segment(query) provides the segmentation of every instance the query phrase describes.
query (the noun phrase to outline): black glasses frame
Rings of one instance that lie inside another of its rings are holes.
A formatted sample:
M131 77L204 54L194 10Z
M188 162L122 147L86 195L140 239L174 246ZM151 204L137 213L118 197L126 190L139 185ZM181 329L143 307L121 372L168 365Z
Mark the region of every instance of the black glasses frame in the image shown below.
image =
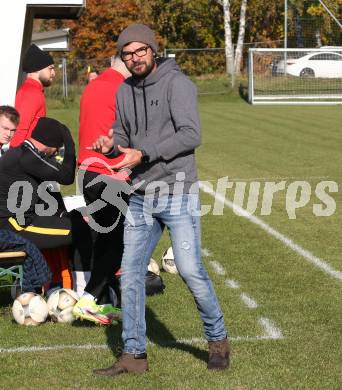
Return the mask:
M124 61L128 61L132 59L134 55L134 54L139 57L144 57L147 53L147 52L150 47L151 46L147 45L136 49L136 50L131 52L127 52L123 51L121 54L121 59Z

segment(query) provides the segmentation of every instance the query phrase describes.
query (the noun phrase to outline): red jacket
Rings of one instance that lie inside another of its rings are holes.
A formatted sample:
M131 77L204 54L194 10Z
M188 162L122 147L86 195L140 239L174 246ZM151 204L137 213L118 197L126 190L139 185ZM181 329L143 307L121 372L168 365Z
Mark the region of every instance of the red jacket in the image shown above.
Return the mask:
M95 79L89 82L82 95L80 105L79 147L78 164L80 168L94 172L107 175L112 176L120 180L126 180L128 177L126 173L118 173L114 175L106 166L107 163L110 166L116 164L124 158L124 155L120 155L119 157L110 159L98 153L88 149L99 136L108 134L109 129L111 129L115 120L116 98L116 93L124 79L120 73L110 68L103 72ZM82 166L83 161L90 157L96 157L104 162L98 161L94 162L89 165L87 164Z
M45 97L43 92L44 90L43 86L37 81L31 78L27 78L16 93L15 106L20 115L20 121L14 136L10 143L10 147L15 147L23 143L25 139L30 138L32 131L35 127L39 118L46 116L46 110Z

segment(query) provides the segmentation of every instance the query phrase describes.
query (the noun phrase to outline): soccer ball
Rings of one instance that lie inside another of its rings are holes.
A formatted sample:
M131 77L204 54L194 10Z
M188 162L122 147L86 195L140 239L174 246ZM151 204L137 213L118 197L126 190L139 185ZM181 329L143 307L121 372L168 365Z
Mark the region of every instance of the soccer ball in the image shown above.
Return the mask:
M48 312L51 318L54 322L69 323L73 322L75 318L72 313L74 305L76 304L79 299L78 295L74 290L62 288L57 290L53 291L49 297L47 303L48 308Z
M162 258L162 267L164 270L165 271L172 274L177 274L178 272L174 259L174 256L173 251L171 246L164 254Z
M158 263L152 258L151 257L150 262L148 266L148 271L152 272L157 275L160 275L160 269Z
M48 308L47 304L43 298L39 295L35 293L31 292L27 292L22 294L16 298L13 304L12 309L12 313L15 320L18 324L25 325L32 325L36 326L45 321L48 315Z

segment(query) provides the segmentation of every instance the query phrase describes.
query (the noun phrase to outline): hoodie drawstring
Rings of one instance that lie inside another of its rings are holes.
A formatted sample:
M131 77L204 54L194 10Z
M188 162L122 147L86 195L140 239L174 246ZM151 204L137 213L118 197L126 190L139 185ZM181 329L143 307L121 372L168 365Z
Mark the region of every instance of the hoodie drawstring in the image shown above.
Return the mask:
M135 118L135 135L137 135L138 131L138 126L137 109L136 98L134 88L132 84L131 87L133 99L134 110Z
M146 98L145 85L145 81L144 79L143 86L143 98L144 102L145 118L145 134L147 137L148 122L147 107Z

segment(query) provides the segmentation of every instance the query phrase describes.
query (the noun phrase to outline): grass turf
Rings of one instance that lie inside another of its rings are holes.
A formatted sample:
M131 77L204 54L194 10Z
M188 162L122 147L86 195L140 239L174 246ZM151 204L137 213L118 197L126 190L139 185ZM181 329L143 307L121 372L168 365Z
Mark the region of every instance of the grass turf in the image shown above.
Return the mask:
M162 274L167 287L163 295L147 298L148 337L153 344L149 344L148 351L151 368L148 374L141 376L124 376L114 379L93 377L91 369L111 364L120 343L120 326L98 327L76 322L72 325L46 323L37 328L21 327L12 322L9 305L3 304L0 308L1 348L88 344L107 346L109 348L67 349L53 351L11 352L0 351L1 388L80 388L157 389L161 388L184 389L274 389L282 388L323 389L340 389L342 385L342 353L340 343L342 338L341 281L332 278L252 223L226 208L221 216L209 214L202 218L202 246L211 252L204 262L211 276L221 303L232 340L233 353L231 370L220 374L206 371L206 345L195 341L190 345L178 340L183 339L189 340L202 337L201 323L191 296L178 276ZM341 184L341 154L340 107L253 107L233 95L201 97L199 103L203 133L203 143L197 154L200 180L209 181L215 190L218 177L229 176L235 185L225 193L233 201L237 182L245 181L248 190L250 181L260 181L262 190L267 181L286 181L285 190L274 195L272 211L268 216L261 215L261 194L255 215L340 271L342 242L339 232L341 223L341 197L339 192L330 195L336 200L336 211L331 217L316 217L312 211L313 203L321 203L314 193L307 205L296 212L297 219L289 219L286 210L286 194L289 184L295 181L307 181L314 190L320 180L329 180ZM66 108L55 106L48 114L67 123L76 135L78 114L77 105ZM282 333L283 339L258 339L265 331L259 322L260 318L268 318ZM159 262L163 251L169 244L165 234L153 255ZM258 303L258 308L250 309L241 301L241 293L246 293ZM217 274L212 267L212 261L219 261L225 272L224 276ZM213 206L214 198L202 193L202 204ZM227 279L239 282L240 288L233 289L226 286ZM75 191L72 187L64 189L65 193Z

